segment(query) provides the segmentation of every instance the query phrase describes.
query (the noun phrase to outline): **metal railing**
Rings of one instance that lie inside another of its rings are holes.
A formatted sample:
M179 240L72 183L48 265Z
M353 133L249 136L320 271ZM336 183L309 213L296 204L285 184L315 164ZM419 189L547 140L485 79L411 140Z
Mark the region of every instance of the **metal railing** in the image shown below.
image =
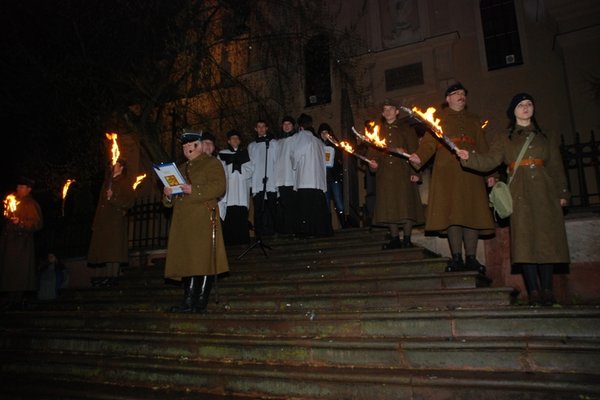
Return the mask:
M561 136L561 152L567 177L569 188L572 194L571 203L571 208L584 208L600 206L600 175L599 164L600 142L596 141L594 133L592 130L590 142L581 142L579 133L575 133L575 143L571 144L565 144L564 140L564 136Z

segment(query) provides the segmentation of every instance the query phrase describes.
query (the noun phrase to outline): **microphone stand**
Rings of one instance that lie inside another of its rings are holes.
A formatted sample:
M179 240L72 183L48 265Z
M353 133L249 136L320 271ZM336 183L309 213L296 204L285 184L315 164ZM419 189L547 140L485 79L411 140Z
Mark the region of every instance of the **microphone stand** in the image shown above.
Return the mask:
M264 197L258 215L260 223L262 224L265 211L265 206L268 198L267 193L267 184L268 178L267 173L269 145L270 139L266 138L264 144L265 142L265 164L263 181L263 195ZM243 258L248 252L258 246L259 246L266 258L270 257L269 256L265 249L272 250L272 248L264 243L262 239L262 233L256 229L257 225L256 219L254 222L255 242L242 252L236 259L239 260Z

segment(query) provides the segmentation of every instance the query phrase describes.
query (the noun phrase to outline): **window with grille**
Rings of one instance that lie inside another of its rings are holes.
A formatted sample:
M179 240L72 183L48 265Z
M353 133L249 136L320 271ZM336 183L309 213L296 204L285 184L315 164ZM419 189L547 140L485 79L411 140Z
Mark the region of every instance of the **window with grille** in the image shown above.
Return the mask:
M480 3L480 8L485 48L488 70L494 70L523 64L521 48L516 15L515 4L513 0L482 0Z
M330 53L329 38L325 34L312 37L305 46L305 92L306 106L310 106L331 103L331 84L330 61Z

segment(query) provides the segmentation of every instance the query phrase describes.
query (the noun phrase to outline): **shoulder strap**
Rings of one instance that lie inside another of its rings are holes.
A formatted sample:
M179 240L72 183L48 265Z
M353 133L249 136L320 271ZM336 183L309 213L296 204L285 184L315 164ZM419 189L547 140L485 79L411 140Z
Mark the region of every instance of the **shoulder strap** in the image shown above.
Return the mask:
M520 151L517 158L515 162L515 165L513 169L512 174L509 175L508 184L509 186L511 182L522 159L523 158L529 144L530 144L534 137L535 133L531 132L528 136Z

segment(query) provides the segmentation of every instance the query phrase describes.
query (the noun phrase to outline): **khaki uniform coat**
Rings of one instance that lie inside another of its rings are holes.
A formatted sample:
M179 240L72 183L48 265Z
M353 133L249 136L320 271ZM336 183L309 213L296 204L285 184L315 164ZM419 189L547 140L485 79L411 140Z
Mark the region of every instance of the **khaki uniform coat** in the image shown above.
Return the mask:
M108 179L104 184L100 194L92 227L92 235L89 248L87 261L92 264L107 263L128 263L128 225L127 212L133 206L135 199L135 194L133 190L131 181L125 175L118 175L112 179L112 184ZM113 193L110 199L107 199L106 192L109 186Z
M20 199L14 215L19 218L20 223L16 225L7 220L0 239L0 291L6 292L15 291L30 291L37 290L36 265L34 237L34 233L43 227L42 213L39 204L30 195Z
M217 158L205 154L201 154L194 159L179 166L180 170L192 186L192 194L174 196L170 202L165 200L164 205L174 207L168 243L165 277L172 279L179 279L185 277L211 275L220 274L229 270L227 256L222 234L218 205L218 198L224 194L226 189L226 180L223 166ZM216 265L213 265L212 236L212 223L216 224L215 248L216 252ZM212 218L214 209L214 221Z
M411 219L416 226L425 222L424 211L417 184L410 181L410 176L419 174L408 162L406 158L396 154L379 150L372 147L369 151L369 158L377 161L378 165L376 172L376 201L373 221L377 224L398 224ZM386 139L387 146L403 148L404 152L411 153L417 149L418 143L418 138L414 129L410 128L406 122L397 120L391 124L384 122L379 136Z
M534 159L543 160L543 165L523 165L519 166L510 185L513 202L513 213L510 218L511 240L511 263L569 263L570 259L562 209L560 199L569 199L570 195L556 135L537 133L525 153L523 160ZM503 162L507 165L514 163L531 129L518 129L511 135L497 134L492 143L488 154L471 153L469 159L461 162L467 167L482 171L488 170Z
M423 166L435 153L435 159L432 172L426 217L426 231L445 232L449 226L456 225L478 230L483 234L492 234L494 230L494 223L488 203L486 180L481 173L470 170L463 169L456 155L441 141L428 131L423 138L416 153L420 158ZM471 151L475 150L479 153L487 153L488 147L479 118L466 110L458 111L447 108L438 113L444 133L460 148Z

